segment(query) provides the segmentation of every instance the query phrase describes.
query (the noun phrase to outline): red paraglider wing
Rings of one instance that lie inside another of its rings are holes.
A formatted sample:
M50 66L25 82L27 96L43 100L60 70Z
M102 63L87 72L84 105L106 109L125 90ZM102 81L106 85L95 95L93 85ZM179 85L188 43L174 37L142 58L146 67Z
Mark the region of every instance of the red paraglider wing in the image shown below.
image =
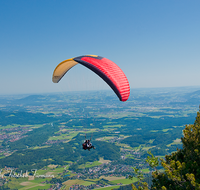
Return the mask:
M91 70L101 77L113 90L121 101L125 101L129 98L130 92L129 82L128 82L127 78L123 72L115 63L110 60L109 59L98 56L82 56L74 58L74 62L75 61L83 65Z

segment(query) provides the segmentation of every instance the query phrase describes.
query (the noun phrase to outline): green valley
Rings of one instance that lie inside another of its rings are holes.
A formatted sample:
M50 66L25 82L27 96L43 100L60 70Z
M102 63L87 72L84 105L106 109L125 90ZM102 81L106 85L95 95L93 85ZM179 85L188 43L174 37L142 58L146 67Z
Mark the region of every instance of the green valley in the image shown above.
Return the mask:
M148 178L152 170L145 161L147 155L147 151L151 151L156 157L162 157L182 147L181 138L183 129L186 124L190 124L194 122L200 99L200 93L192 88L182 88L178 89L168 88L164 89L136 89L132 91L132 96L128 101L123 103L118 101L114 95L106 91L101 93L95 92L85 92L67 93L63 95L55 94L32 95L13 98L0 97L1 101L0 110L0 158L1 178L0 182L6 189L48 189L52 188L56 189L106 189L110 190L125 185L135 182L136 178L131 181L128 175L134 175L133 167L138 166L144 174L144 176ZM89 140L91 137L95 150L82 150L82 144L85 139L85 134ZM195 94L197 98L195 100L190 98Z

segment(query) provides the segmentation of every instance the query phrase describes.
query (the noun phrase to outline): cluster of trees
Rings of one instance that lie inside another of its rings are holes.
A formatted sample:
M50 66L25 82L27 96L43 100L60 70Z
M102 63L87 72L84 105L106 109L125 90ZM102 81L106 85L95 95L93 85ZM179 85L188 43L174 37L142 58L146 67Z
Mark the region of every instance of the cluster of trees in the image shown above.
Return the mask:
M37 113L21 112L10 112L0 111L0 122L2 126L11 125L13 124L28 125L40 124L53 122L55 119L52 117L48 117L50 116L41 113Z
M27 149L14 152L13 154L5 158L1 159L0 166L2 168L6 166L9 167L18 168L19 171L23 170L24 171L34 169L40 169L50 164L57 164L64 165L66 160L72 161L77 159L77 157L73 152L73 151L72 147L68 144L62 144L62 146L58 145L54 145L50 147L45 148L33 149Z
M13 150L20 150L32 147L39 146L46 142L50 136L51 136L57 131L59 131L59 127L55 125L53 126L49 125L45 125L45 126L38 128L34 129L34 130L29 132L25 134L27 136L17 141L13 142L8 142L7 145L9 145L10 149Z

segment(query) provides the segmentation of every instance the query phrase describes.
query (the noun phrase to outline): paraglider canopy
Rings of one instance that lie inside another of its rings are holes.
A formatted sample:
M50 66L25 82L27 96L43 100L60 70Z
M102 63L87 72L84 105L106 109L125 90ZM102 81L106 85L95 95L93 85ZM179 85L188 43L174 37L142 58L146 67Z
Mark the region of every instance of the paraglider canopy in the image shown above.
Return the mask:
M124 73L123 72L115 63L108 59L100 56L94 55L84 55L86 56L81 56L65 60L59 64L58 65L55 69L53 75L52 80L54 83L58 83L65 74L74 66L78 64L82 64L83 65L94 72L104 80L113 90L121 101L126 101L129 97L130 93L130 89L128 80Z

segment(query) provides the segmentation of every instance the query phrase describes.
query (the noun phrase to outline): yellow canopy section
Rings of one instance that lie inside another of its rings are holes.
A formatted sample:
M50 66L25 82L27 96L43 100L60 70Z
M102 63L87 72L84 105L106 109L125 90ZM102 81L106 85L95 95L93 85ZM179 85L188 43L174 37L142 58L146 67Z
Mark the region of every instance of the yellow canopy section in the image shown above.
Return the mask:
M55 69L53 75L52 80L54 83L58 83L68 70L69 70L74 66L79 63L73 60L75 59L72 58L70 59L68 59L60 63Z

